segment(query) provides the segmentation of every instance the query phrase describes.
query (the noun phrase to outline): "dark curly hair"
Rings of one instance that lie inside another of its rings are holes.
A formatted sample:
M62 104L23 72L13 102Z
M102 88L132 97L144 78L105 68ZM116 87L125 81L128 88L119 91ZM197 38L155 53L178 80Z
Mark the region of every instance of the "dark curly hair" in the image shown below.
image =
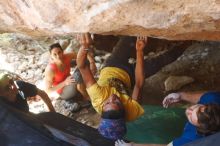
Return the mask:
M198 125L197 129L198 133L207 136L216 133L219 131L220 131L220 106L216 104L204 104L205 108L200 108L197 114L198 118L199 127Z
M51 52L54 48L60 48L63 52L63 50L60 44L58 43L54 43L56 44L52 44L49 49L50 54Z

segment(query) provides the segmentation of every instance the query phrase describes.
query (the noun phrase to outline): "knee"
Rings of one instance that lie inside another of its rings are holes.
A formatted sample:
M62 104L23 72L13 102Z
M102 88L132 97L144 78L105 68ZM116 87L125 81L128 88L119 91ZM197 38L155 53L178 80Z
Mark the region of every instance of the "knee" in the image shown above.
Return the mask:
M61 99L66 99L64 100L69 99L75 97L77 94L77 89L76 84L70 84L72 85L65 86L63 89L63 91L61 95Z

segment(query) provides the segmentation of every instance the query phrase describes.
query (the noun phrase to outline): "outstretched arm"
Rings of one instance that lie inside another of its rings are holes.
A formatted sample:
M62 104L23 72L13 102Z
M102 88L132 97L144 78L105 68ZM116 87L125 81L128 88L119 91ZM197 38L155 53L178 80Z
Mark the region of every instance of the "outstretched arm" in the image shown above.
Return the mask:
M199 91L195 92L179 92L181 100L187 101L187 102L195 104L198 103L201 97L205 92L203 91Z
M166 96L163 101L163 105L166 109L170 104L176 103L182 101L180 100L186 101L190 103L197 104L201 97L205 92L203 91L198 91L196 92L183 92L171 93Z
M52 104L50 99L45 91L38 89L37 90L37 95L39 95L46 104L48 107L49 111L54 112L55 112L55 110Z
M77 55L77 67L78 67L80 71L85 84L87 88L91 86L96 83L96 80L94 78L89 66L86 63L87 56L88 54L89 49L90 51L89 45L91 41L90 34L86 33L87 34L81 34L79 37L79 39L81 46Z
M141 91L143 86L144 80L144 55L143 50L147 42L147 37L138 37L136 43L136 59L135 76L135 84L132 95L132 99L137 100L139 99L141 95Z

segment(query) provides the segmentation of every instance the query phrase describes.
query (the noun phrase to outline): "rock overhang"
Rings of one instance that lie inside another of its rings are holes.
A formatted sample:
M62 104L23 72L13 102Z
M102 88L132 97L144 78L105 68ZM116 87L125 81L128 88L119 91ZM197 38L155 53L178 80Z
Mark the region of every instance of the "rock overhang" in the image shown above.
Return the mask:
M220 0L214 0L205 1L195 0L179 0L178 2L173 0L142 0L138 1L130 0L92 0L88 1L82 0L61 0L63 1L55 0L40 1L28 0L1 0L0 5L1 9L0 20L0 32L17 32L39 37L43 36L72 35L81 32L88 32L105 35L132 35L130 36L146 35L151 37L160 38L171 40L213 40L217 41L220 40Z

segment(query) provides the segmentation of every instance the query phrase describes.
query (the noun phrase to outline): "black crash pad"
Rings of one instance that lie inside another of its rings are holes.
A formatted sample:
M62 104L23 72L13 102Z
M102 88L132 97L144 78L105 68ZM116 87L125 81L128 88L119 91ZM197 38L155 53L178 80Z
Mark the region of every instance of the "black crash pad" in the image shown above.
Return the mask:
M112 146L114 145L114 141L111 141L103 137L98 133L97 129L95 129L86 125L82 124L81 123L74 120L66 117L60 114L49 112L47 113L42 113L37 115L37 118L42 121L49 130L57 137L64 138L63 140L77 143L77 146Z
M8 105L0 100L0 145L3 146L13 145L14 146L101 146L105 145L106 146L110 146L114 145L114 142L104 138L100 135L97 130L88 126L82 124L69 118L57 113L43 113L36 115L29 113L25 113L18 110Z
M32 119L32 115L29 113L25 113L21 112L16 109L12 108L0 100L0 145L3 146L69 146L71 145L63 141L57 139L52 136L49 131L41 125L41 123L36 120Z

